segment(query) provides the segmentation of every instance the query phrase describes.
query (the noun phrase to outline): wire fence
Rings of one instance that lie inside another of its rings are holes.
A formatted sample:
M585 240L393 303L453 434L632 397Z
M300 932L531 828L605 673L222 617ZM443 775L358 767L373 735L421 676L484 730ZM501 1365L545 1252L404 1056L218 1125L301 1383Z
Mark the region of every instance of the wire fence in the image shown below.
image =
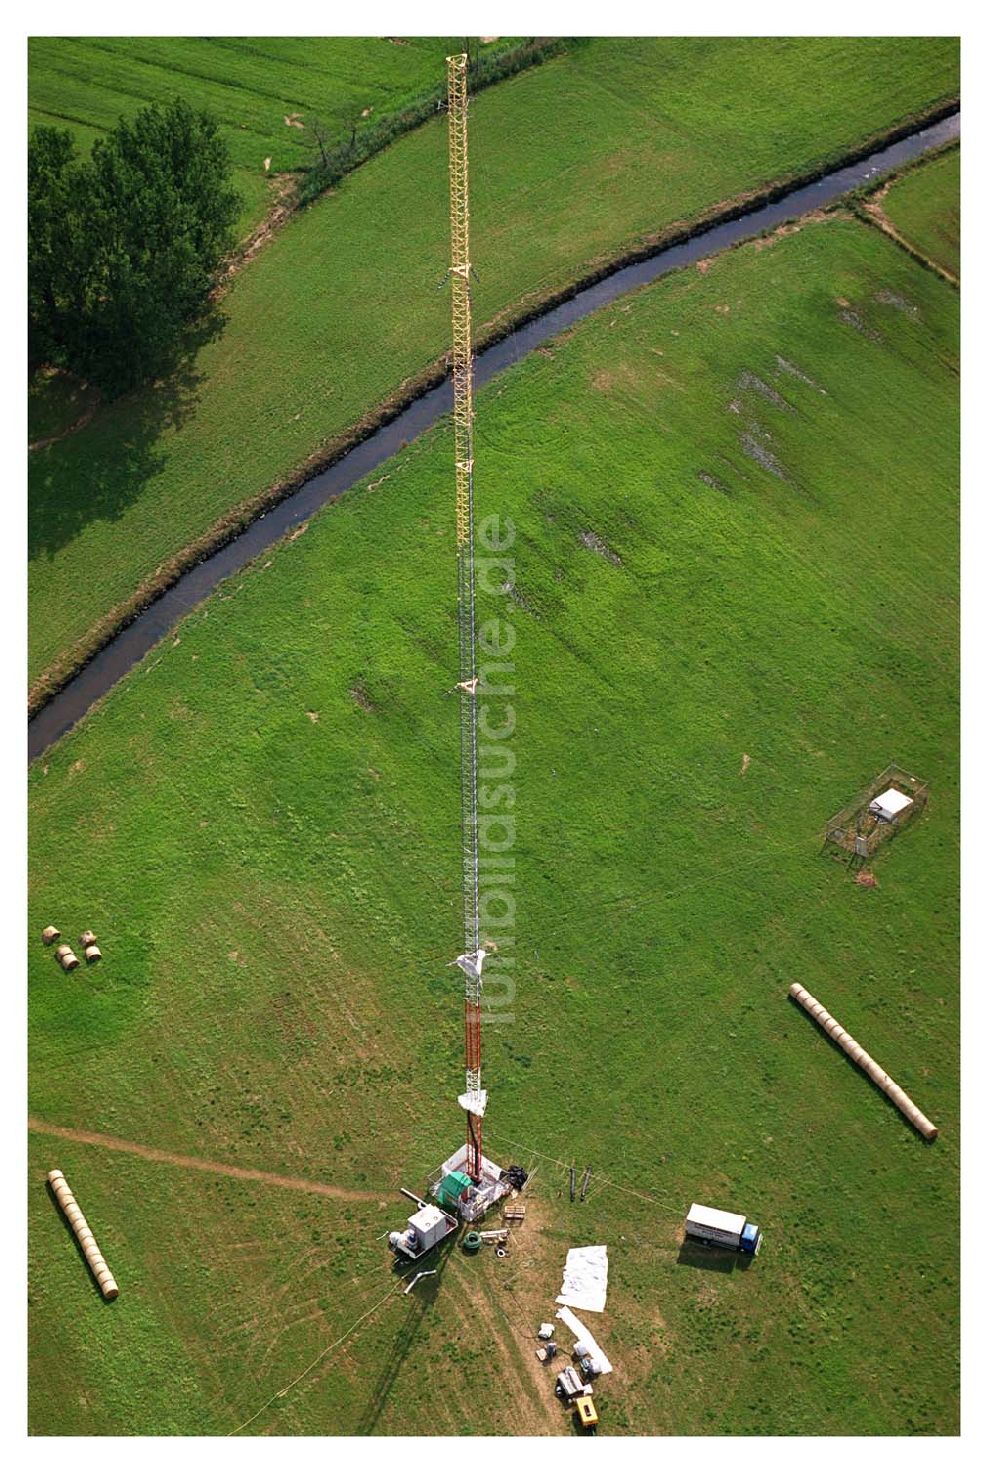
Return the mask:
M888 766L861 792L857 794L828 821L825 828L825 844L831 845L848 854L852 860L869 860L881 845L896 834L925 809L929 795L929 784L894 763ZM912 801L900 814L890 820L872 811L871 802L888 788L898 790Z

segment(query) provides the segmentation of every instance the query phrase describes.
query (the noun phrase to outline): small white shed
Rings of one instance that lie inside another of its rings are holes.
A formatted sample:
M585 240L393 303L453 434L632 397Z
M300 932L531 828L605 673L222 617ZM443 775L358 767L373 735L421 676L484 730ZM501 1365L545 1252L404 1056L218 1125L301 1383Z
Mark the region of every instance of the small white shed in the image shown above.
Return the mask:
M869 802L869 811L881 819L888 821L896 821L914 803L911 797L894 788L890 788Z

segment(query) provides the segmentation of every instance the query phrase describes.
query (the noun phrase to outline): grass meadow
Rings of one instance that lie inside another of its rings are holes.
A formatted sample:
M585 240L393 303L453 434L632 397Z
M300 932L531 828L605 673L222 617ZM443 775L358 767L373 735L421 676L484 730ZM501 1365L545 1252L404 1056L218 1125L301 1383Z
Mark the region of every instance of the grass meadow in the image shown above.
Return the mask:
M892 184L880 202L885 214L903 237L925 255L957 276L960 270L960 151L956 146L916 169L908 171Z
M515 716L516 995L505 1021L484 1026L488 1152L537 1167L525 1227L507 1261L454 1254L410 1297L390 1297L340 1345L306 1369L393 1288L382 1231L405 1221L402 1198L461 1138L461 990L452 959L460 939L451 447L445 425L400 452L377 487L358 487L206 602L30 772L30 1093L34 1118L222 1163L322 1181L351 1193L340 1201L31 1132L31 1428L37 1433L570 1433L532 1349L570 1244L609 1244L609 1309L590 1320L616 1367L597 1390L603 1434L944 1434L958 1430L957 533L957 293L872 227L836 212L670 277L585 322L482 390L477 421L478 512L513 521L514 592L481 598L480 615L512 626L513 701ZM824 819L894 758L931 782L928 811L876 857L872 889L820 850ZM818 995L941 1127L930 1146L785 997L793 978ZM679 1232L692 1199L743 1211L763 1225L766 1243L750 1269L683 1250ZM44 1189L45 1170L65 1170L123 1287L117 1303L102 1305ZM106 959L66 978L36 937L47 923L98 931ZM517 110L517 92L555 78L557 63L476 105ZM586 1204L569 1204L565 1164L595 1169ZM298 249L307 220L275 246L271 263ZM331 222L364 180L324 207Z
M465 46L461 38L259 37L29 37L29 127L41 125L70 129L82 150L88 150L95 137L144 106L181 96L193 107L209 111L219 122L232 155L243 206L242 227L245 231L266 211L268 192L264 160L271 158L271 174L300 169L314 161L294 120L319 119L338 137L367 110L370 122L395 112L411 98L440 85L443 54Z
M447 299L439 284L447 261L446 123L441 118L408 135L297 217L237 276L224 301L225 328L176 380L102 408L86 427L30 457L29 677L71 666L99 643L108 614L235 507L281 480L440 357L448 341ZM470 122L477 329L551 295L593 265L724 202L837 157L867 137L958 91L956 41L805 38L797 40L593 40L475 97Z

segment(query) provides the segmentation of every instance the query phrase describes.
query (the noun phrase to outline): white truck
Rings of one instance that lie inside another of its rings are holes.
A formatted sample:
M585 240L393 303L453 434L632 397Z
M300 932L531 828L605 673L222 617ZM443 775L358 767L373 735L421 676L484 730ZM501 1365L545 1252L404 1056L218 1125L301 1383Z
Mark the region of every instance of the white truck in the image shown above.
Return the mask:
M756 1255L762 1242L762 1235L757 1225L748 1223L746 1216L722 1211L696 1203L691 1205L685 1224L686 1236L704 1243L733 1249L745 1254Z

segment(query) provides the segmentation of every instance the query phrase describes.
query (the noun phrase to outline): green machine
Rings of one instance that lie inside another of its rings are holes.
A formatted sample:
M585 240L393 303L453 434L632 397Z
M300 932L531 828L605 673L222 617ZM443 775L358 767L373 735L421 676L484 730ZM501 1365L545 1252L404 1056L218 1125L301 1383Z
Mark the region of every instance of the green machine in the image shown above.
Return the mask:
M449 1172L440 1183L437 1192L437 1198L444 1207L454 1210L459 1207L460 1202L469 1189L473 1187L473 1181L470 1176L463 1171L455 1169Z

